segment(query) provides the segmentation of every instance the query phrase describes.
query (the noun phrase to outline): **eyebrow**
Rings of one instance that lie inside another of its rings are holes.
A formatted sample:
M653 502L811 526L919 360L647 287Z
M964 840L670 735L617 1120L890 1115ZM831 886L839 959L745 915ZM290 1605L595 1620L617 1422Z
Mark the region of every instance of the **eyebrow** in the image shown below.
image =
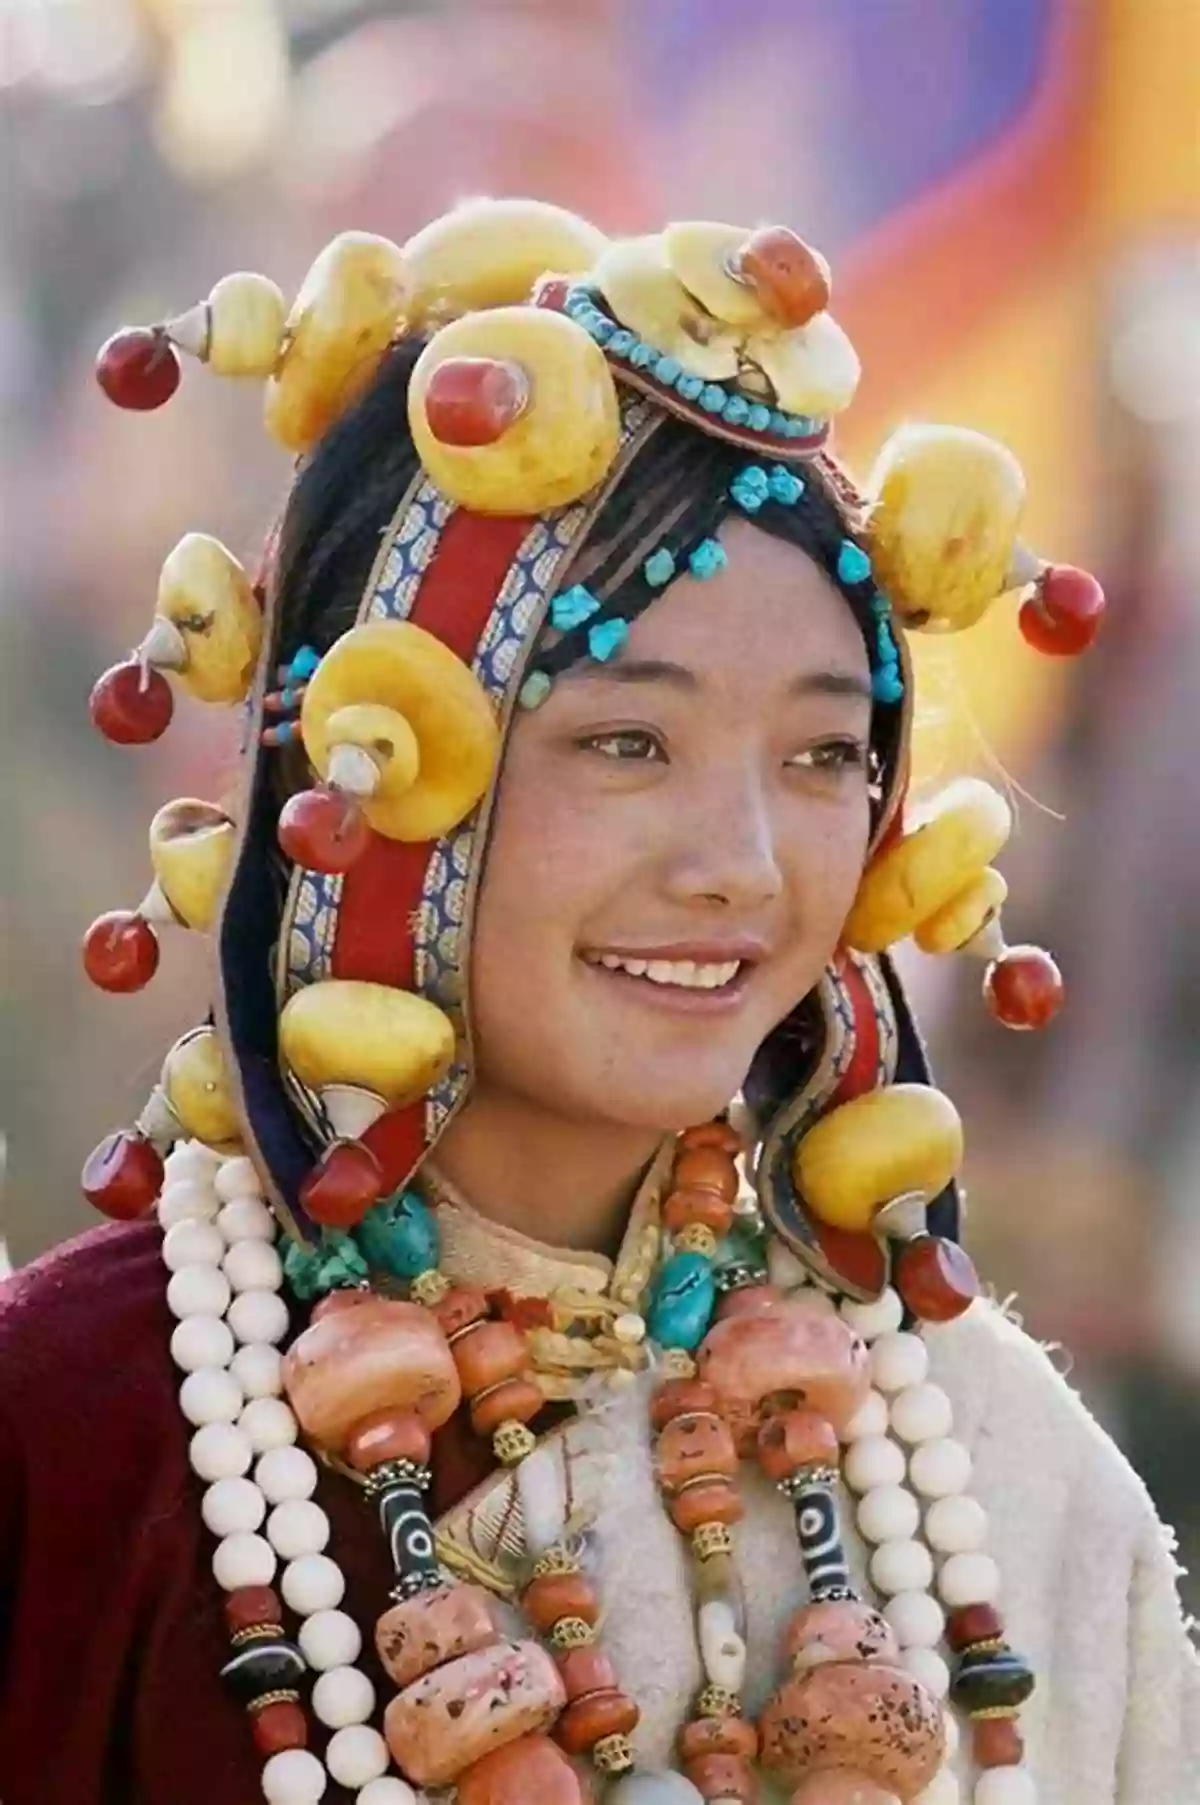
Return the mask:
M609 663L584 662L575 666L565 674L571 682L606 681L627 685L662 683L691 694L697 693L702 686L696 674L686 667L669 661L646 659L617 659ZM801 673L786 686L789 697L802 699L811 696L844 697L872 701L872 688L869 678L843 670L828 669Z

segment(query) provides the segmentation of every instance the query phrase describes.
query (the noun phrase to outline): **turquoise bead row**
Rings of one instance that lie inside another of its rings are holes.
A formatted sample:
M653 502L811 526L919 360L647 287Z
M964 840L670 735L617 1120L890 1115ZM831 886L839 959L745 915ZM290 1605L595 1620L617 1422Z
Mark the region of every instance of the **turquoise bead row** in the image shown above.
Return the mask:
M595 303L586 289L575 287L568 294L564 310L609 355L627 362L631 368L654 378L663 387L674 390L684 400L721 419L730 426L776 437L801 440L814 437L826 422L769 407L719 383L710 382L683 370L679 362L610 319Z
M370 1211L350 1234L326 1228L316 1249L293 1242L284 1253L284 1273L294 1295L304 1302L336 1289L364 1285L372 1272L410 1283L439 1265L440 1239L435 1214L415 1191L398 1191Z

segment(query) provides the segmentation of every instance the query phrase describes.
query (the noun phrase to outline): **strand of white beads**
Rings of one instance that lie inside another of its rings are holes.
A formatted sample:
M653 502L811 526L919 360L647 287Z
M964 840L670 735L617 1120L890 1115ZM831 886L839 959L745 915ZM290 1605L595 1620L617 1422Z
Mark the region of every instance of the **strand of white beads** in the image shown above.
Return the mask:
M890 1288L872 1305L843 1304L842 1315L869 1344L873 1392L887 1411L883 1434L852 1441L846 1460L847 1483L864 1494L857 1513L860 1531L877 1545L871 1561L871 1577L888 1598L884 1611L897 1635L905 1665L938 1698L947 1697L951 1678L947 1660L937 1647L944 1634L947 1611L996 1601L1001 1586L998 1565L985 1551L988 1519L984 1507L967 1492L972 1466L969 1450L953 1436L953 1409L945 1390L929 1379L929 1350L921 1335L902 1329L903 1306ZM1018 1765L979 1770L972 1788L973 1805L1037 1805L1036 1785L1026 1766ZM957 1805L961 1791L947 1764L917 1805ZM909 1571L921 1584L897 1588L892 1582L907 1578ZM958 1726L952 1711L946 1710L946 1726ZM876 1424L883 1412L874 1406Z
M928 1352L919 1336L902 1331L903 1307L898 1294L889 1287L871 1304L857 1304L845 1299L839 1309L842 1317L869 1346L872 1389L847 1430L842 1477L859 1499L855 1521L871 1549L869 1577L884 1600L883 1611L897 1638L904 1666L936 1697L945 1701L950 1685L950 1668L939 1648L945 1632L945 1613L934 1592L934 1561L928 1545L920 1538L921 1506L912 1489L907 1457L894 1422L896 1406L902 1396L908 1401L900 1413L902 1423L910 1417L912 1396L941 1390L927 1384ZM946 1754L942 1769L915 1805L958 1805L960 1790L952 1766L959 1742L959 1726L953 1710L944 1708ZM929 1396L925 1407L931 1411L935 1405Z
M312 1712L332 1731L323 1762L307 1749L288 1749L269 1756L261 1772L263 1795L270 1805L317 1805L330 1777L356 1794L358 1805L417 1805L418 1796L403 1780L387 1773L391 1758L382 1734L368 1722L376 1706L374 1684L356 1665L362 1633L341 1608L345 1577L327 1551L330 1519L313 1497L318 1478L316 1463L297 1443L299 1425L283 1393L281 1343L289 1326L275 1226L251 1162L243 1157L223 1159L197 1142L180 1145L168 1156L157 1214L164 1231L163 1258L170 1275L166 1301L177 1322L171 1341L172 1356L185 1375L180 1390L181 1410L193 1428L189 1461L206 1486L201 1508L205 1523L217 1540L212 1571L224 1592L271 1584L282 1561L280 1592L299 1620L298 1643L307 1665L317 1676L312 1691Z

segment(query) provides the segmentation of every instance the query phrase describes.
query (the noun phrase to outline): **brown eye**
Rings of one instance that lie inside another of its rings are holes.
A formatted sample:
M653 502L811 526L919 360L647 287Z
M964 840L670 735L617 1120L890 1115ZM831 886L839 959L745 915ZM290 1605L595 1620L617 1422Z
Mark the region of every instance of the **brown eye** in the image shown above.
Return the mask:
M606 759L625 762L665 762L665 751L659 740L648 732L640 730L622 730L612 733L588 737L578 742L582 749L594 752Z
M835 775L856 771L867 771L869 759L869 749L863 741L840 738L820 743L786 761L789 767L812 770Z

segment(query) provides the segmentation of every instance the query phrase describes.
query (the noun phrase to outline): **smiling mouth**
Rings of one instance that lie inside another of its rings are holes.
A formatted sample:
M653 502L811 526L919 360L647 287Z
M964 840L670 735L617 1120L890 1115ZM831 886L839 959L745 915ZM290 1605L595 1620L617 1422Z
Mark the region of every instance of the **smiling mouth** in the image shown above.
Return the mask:
M719 962L701 962L689 960L642 959L607 953L586 953L582 956L587 964L663 988L691 991L714 992L731 990L745 971L749 969L747 961L735 959Z

